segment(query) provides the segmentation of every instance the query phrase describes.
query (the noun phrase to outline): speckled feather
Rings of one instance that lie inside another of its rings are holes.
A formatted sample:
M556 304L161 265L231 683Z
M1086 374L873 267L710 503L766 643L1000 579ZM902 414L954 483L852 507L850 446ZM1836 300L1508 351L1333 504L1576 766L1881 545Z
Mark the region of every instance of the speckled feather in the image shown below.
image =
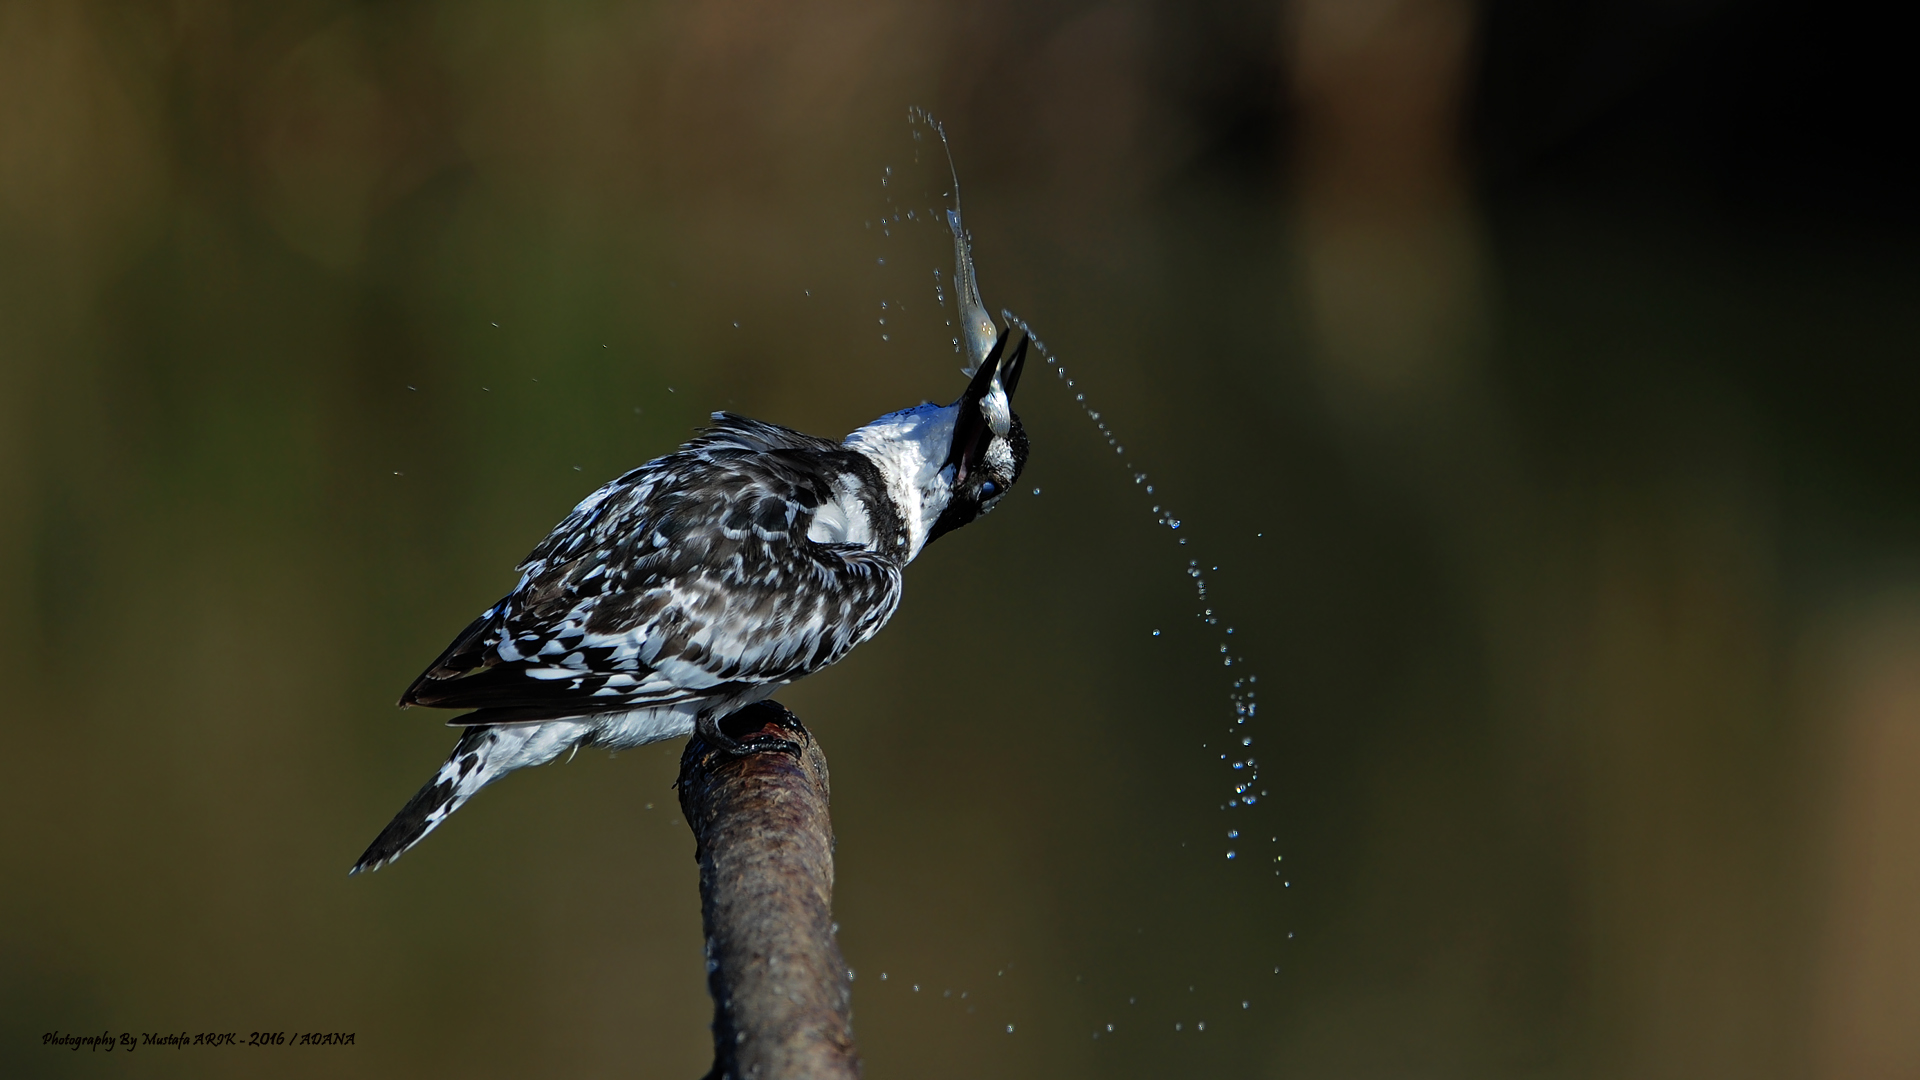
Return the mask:
M589 495L523 562L518 586L469 626L402 696L401 704L480 710L457 720L464 724L522 722L742 696L765 684L787 683L839 660L882 627L898 605L901 589L900 537L906 528L870 460L844 446L764 422L718 413L715 426L680 451L637 468ZM817 543L807 536L819 507L840 497L845 486L864 498L875 544Z

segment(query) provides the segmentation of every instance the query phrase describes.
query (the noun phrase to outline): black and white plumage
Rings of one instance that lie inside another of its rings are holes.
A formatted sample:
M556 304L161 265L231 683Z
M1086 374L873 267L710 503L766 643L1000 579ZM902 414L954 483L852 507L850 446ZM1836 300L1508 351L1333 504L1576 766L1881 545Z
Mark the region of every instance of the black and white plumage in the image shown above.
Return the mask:
M1019 477L1027 454L1027 438L1010 406L1029 345L1023 329L1009 327L978 362L965 394L950 406L924 405L883 416L837 443L748 418L717 412L713 426L676 452L636 468L587 496L523 561L518 585L470 624L404 693L400 705L474 710L450 722L466 729L448 760L374 841L351 872L377 869L409 849L482 787L517 769L546 763L577 747L630 748L696 731L725 746L718 719L838 660L885 625L900 601L903 568L932 540L988 511Z

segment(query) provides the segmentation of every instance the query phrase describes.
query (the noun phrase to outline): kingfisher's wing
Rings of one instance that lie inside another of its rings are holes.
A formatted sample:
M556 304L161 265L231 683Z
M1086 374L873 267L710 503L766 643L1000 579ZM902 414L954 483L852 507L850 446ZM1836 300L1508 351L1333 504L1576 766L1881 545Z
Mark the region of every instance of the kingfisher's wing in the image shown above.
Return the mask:
M860 545L815 543L806 536L817 508L833 499L837 478L867 466L863 458L833 443L756 421L716 413L716 425L680 451L637 468L586 497L521 564L522 579L515 589L466 628L402 696L401 705L480 709L459 723L521 722L678 703L794 679L836 661L880 629L897 607L902 581L897 563Z

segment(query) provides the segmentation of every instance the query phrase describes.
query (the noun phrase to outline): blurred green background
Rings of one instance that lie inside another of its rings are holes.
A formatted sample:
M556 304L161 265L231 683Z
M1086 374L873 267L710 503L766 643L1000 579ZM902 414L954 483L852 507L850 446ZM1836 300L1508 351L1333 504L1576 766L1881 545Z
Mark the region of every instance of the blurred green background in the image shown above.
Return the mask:
M1857 7L1715 2L1528 5L1447 0L1018 4L5 2L0 4L0 645L9 662L0 851L0 1072L11 1075L699 1076L709 1060L695 868L670 789L678 747L581 757L493 787L392 869L349 880L347 865L444 756L452 735L391 702L571 504L608 477L674 447L718 407L830 435L962 385L931 281L951 256L924 216L945 190L905 118L926 105L953 134L988 302L1029 318L1079 384L1032 375L1018 402L1035 444L1028 478L994 516L928 549L891 628L843 664L781 695L820 734L833 762L842 933L869 1076L1887 1077L1920 1075L1920 483L1914 468L1916 233L1892 34ZM130 1060L42 1048L49 1031L355 1031L352 1049L139 1049ZM1257 674L1261 803L1226 811L1230 675ZM1202 622L1187 561L1200 560L1221 625ZM1071 398L1080 391L1127 448L1117 457Z

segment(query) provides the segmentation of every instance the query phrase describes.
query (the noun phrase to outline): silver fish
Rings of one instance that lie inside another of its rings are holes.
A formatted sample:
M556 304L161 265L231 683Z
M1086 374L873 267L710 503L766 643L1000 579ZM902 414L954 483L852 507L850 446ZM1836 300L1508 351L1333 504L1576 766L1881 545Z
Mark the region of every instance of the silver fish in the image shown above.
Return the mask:
M925 118L939 136L948 159L953 188L954 206L946 211L947 221L954 240L956 301L961 321L961 334L968 362L961 372L970 378L976 373L999 336L989 312L981 298L971 252L970 236L963 227L959 186L956 169L943 125L929 115ZM1005 434L1004 430L996 428L997 434Z

